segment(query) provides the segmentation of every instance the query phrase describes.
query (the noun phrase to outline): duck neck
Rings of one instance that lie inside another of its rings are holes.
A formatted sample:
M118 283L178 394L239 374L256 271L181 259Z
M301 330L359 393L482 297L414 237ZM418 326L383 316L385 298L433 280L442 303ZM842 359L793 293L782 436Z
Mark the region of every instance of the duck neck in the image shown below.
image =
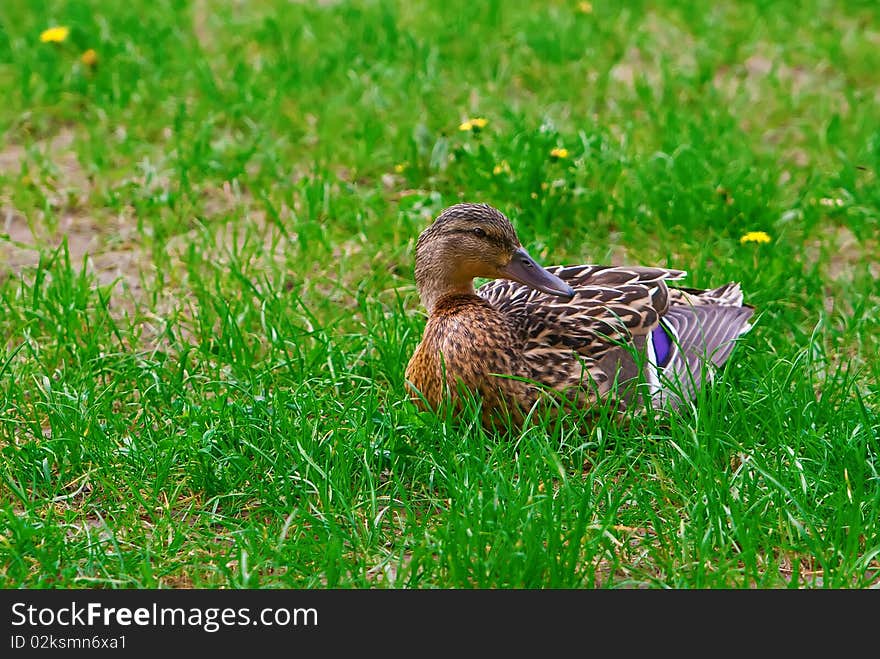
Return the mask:
M416 285L419 291L419 296L428 312L429 317L433 315L439 301L451 295L477 295L474 291L474 280L470 279L459 281L443 281L434 280L429 283L423 282L419 282L417 278Z
M472 277L463 277L459 278L451 277L447 274L420 270L417 266L416 273L416 282L420 298L427 311L429 316L433 315L439 300L445 297L453 295L475 295Z

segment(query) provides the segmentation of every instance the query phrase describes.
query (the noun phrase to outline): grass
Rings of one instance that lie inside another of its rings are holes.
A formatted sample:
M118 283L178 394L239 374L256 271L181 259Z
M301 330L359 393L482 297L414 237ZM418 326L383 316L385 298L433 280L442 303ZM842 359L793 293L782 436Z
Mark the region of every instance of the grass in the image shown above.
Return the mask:
M249 2L158 0L121 3L8 0L0 8L0 207L0 585L7 587L876 587L880 576L880 297L877 290L880 216L879 11L873 2L738 3L648 2L541 3ZM605 417L593 426L535 424L513 437L487 434L470 413L457 426L418 412L404 399L403 370L425 324L412 277L415 238L437 212L457 200L488 201L512 215L525 247L543 263L638 263L685 268L690 287L740 281L759 318L714 386L701 392L694 410L623 425ZM64 43L40 43L39 34L55 24L72 28ZM767 231L770 244L739 243L747 231ZM471 116L489 120L478 133L457 128ZM99 56L94 68L79 59L89 47Z

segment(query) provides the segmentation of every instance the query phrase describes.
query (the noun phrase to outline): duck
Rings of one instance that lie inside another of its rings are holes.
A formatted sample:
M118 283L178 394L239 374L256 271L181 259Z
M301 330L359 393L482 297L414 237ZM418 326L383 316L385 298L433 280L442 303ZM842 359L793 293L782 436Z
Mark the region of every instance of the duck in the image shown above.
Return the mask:
M521 427L534 409L545 408L591 413L609 404L616 412L653 408L673 410L692 403L698 391L728 359L738 338L750 330L754 307L744 304L740 283L732 281L713 289L685 288L676 284L688 274L683 270L647 266L575 265L542 267L525 251L508 216L486 203L459 203L444 209L418 237L415 252L415 281L420 300L427 312L426 328L404 371L410 401L423 410L461 415L469 398L478 402L483 425ZM474 278L489 279L475 290Z

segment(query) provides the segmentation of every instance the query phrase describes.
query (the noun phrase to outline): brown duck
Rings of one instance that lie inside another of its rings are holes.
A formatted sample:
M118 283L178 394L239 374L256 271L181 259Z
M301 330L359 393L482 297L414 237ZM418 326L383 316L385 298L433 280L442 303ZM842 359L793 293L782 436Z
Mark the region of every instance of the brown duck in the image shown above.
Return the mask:
M410 360L405 374L413 400L422 408L461 410L461 398L468 392L481 400L484 423L491 424L502 418L519 425L538 401L587 410L610 401L618 410L629 406L676 407L692 399L703 380L728 359L736 337L748 331L753 308L743 304L739 283L732 282L711 290L671 287L666 283L684 278L685 271L660 268L582 265L542 268L524 250L509 219L487 204L458 204L445 209L417 240L415 274L417 289L429 315L423 337ZM493 279L474 291L474 277Z

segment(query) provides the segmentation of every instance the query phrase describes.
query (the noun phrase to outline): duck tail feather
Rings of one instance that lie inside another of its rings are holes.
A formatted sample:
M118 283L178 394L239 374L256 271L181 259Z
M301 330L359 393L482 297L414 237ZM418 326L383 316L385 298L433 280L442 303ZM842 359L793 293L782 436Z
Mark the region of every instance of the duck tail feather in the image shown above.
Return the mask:
M671 352L661 374L665 386L655 400L658 406L663 405L679 406L683 399L692 399L704 378L711 379L712 371L725 363L734 347L734 340L752 327L748 322L755 310L748 306L718 305L702 306L676 306L669 309L661 321L672 337Z

